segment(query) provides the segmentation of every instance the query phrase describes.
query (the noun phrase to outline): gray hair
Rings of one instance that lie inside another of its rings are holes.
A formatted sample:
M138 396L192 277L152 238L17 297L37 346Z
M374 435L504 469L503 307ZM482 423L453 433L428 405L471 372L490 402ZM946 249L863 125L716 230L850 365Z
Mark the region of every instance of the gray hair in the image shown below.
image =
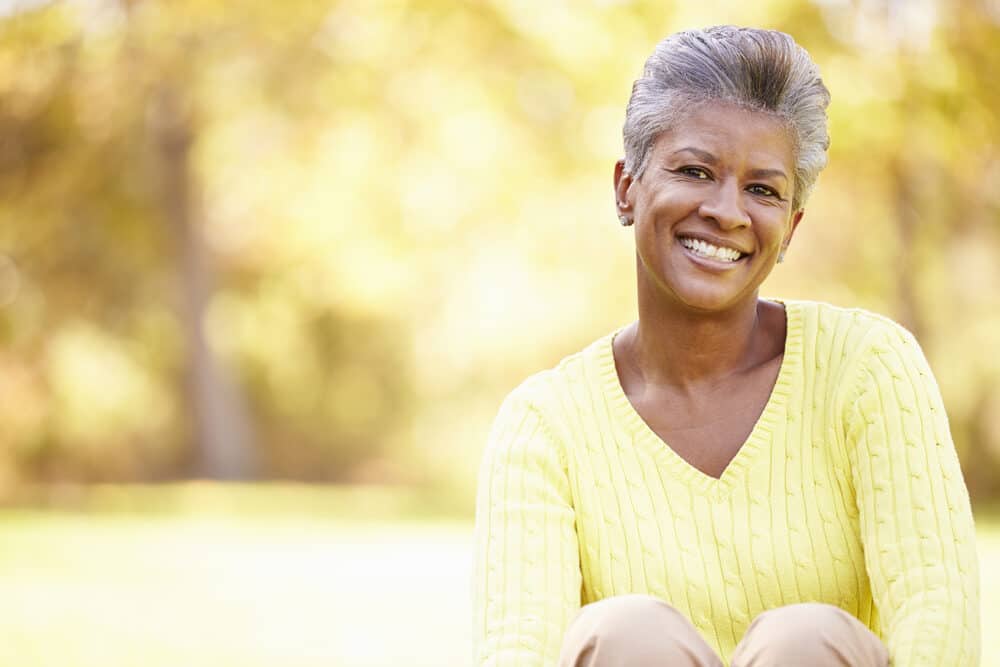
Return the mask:
M674 34L661 41L646 62L642 76L634 82L624 124L625 170L635 178L640 178L647 165L652 147L659 135L692 107L711 102L725 102L750 110L770 113L788 124L795 147L793 210L800 210L827 160L826 151L829 145L826 111L831 96L819 76L818 68L805 50L788 35L777 31L727 26L716 26L701 30L691 30Z

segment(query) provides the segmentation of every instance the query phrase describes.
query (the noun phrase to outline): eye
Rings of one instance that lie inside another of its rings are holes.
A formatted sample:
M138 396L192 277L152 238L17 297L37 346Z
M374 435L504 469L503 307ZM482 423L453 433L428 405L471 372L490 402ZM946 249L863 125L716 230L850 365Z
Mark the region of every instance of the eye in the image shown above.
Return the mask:
M694 166L684 166L677 169L677 172L684 175L701 180L706 180L710 178L710 174L705 168Z
M778 198L778 193L772 188L768 186L760 184L753 184L746 189L753 194Z

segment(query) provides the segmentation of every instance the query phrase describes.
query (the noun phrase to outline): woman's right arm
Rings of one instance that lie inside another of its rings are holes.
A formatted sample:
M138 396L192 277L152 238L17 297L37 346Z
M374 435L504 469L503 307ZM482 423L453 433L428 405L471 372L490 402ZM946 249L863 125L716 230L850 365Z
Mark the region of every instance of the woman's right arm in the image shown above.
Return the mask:
M479 475L476 511L474 579L473 585L475 666L484 667L555 667L565 630L580 606L581 577L574 514L564 452L548 429L537 407L523 396L523 386L510 395L501 407L489 437Z

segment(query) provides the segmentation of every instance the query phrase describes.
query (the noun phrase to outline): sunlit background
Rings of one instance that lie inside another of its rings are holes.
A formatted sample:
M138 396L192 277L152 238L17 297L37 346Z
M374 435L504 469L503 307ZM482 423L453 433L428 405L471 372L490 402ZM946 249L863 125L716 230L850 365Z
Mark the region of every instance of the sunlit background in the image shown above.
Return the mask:
M516 383L635 317L632 241L613 213L612 165L621 154L621 123L631 84L656 41L677 29L730 22L787 30L815 57L830 91L831 156L787 259L766 285L766 294L866 307L895 317L918 335L940 382L978 516L985 628L1000 619L1000 466L1000 0L760 0L728 3L651 0L385 0L246 2L179 0L0 0L0 664L25 666L444 666L470 662L469 574L475 473L490 422L501 399ZM1000 667L1000 635L985 633L984 666Z

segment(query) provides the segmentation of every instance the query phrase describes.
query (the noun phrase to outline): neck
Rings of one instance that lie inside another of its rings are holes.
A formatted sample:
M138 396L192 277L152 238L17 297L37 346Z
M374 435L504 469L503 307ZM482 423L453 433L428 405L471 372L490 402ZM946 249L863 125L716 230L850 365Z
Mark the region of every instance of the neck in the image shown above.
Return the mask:
M624 341L627 362L645 386L659 386L685 391L717 381L755 366L761 351L772 347L761 322L761 314L756 293L729 309L717 312L700 312L676 302L669 302L652 289L643 289L639 287L639 320L630 330Z

